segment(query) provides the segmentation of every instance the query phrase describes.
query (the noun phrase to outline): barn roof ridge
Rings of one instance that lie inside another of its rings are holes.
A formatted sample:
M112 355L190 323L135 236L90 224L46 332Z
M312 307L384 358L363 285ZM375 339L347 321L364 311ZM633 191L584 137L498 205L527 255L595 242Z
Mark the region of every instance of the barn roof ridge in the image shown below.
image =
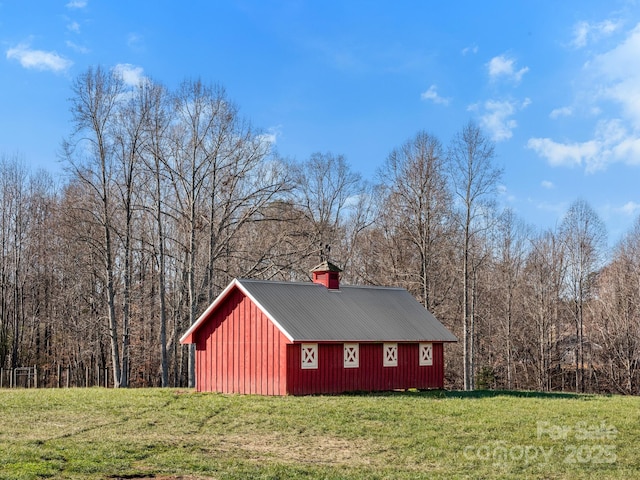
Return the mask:
M242 283L246 282L259 283L282 284L287 285L316 286L325 288L321 285L313 282L305 281L296 281L274 280L268 280L238 277L237 281ZM406 289L402 287L377 285L341 284L339 289L348 288L376 289L395 290L406 291Z

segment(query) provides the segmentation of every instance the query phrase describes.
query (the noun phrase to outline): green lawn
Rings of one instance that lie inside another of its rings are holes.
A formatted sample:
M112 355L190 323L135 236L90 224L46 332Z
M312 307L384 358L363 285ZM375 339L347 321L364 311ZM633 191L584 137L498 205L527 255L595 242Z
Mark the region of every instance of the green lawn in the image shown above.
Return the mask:
M418 392L369 395L292 397L269 397L204 394L164 389L110 390L97 388L62 390L0 390L0 479L74 478L241 479L336 478L640 478L640 399L632 397L524 393L518 392Z

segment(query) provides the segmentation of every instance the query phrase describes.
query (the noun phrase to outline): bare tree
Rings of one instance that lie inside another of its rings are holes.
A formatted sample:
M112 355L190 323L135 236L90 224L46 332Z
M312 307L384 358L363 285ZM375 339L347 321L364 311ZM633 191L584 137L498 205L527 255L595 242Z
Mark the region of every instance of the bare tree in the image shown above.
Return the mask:
M284 194L291 190L291 182L286 163L272 154L270 142L259 132L253 130L249 123L240 118L236 108L226 100L220 108L224 113L218 117L212 137L210 157L211 161L209 181L208 250L207 266L204 285L208 292L208 302L213 301L222 288L235 275L230 271L239 236L248 223L264 219L262 212L274 202L285 199ZM216 271L222 273L222 278L217 279ZM221 259L226 263L225 267L221 269Z
M461 204L460 222L462 233L463 333L464 389L469 390L474 388L474 335L475 321L473 313L473 245L479 235L486 230L486 224L481 222L482 218L487 210L487 206L495 194L497 185L502 175L502 170L494 166L494 145L474 123L470 122L455 137L449 149L449 159L454 192Z
M185 238L183 245L185 253L185 272L189 302L188 324L195 322L200 300L198 293L200 286L209 293L204 301L212 301L217 292L216 272L227 271L227 267L220 269L218 262L222 257L230 261L233 239L245 224L251 221L260 210L274 200L287 188L286 173L279 160L271 156L271 146L262 135L253 131L247 123L242 121L221 87L206 86L199 81L185 81L175 97L173 109L174 117L170 131L172 150L170 161L165 161L164 167L174 189L177 206L174 215L179 218ZM199 256L201 240L207 243L205 268L198 272L196 260ZM193 385L195 376L194 353L193 347L189 352L188 385Z
M47 172L40 170L30 174L25 171L29 175L25 187L25 209L24 213L28 220L22 245L25 260L22 267L23 313L25 320L24 336L21 342L21 362L26 365L41 364L48 362L47 353L48 334L54 317L54 288L57 264L55 254L50 254L54 245L56 205L57 201L53 179Z
M167 250L166 225L170 219L166 213L165 202L169 200L170 191L167 185L164 167L169 161L170 151L168 145L168 132L171 120L170 99L168 92L163 86L148 79L141 84L137 93L141 96L141 102L147 105L148 113L145 132L146 138L143 160L145 164L145 171L150 180L142 183L150 188L146 206L151 213L155 227L155 233L152 248L158 271L157 275L160 325L159 340L160 348L161 387L169 387L169 362L167 346L167 282L166 275Z
M363 184L359 174L352 172L345 158L341 155L335 155L331 153L314 153L307 161L303 163L298 173L296 181L296 192L297 202L313 230L309 234L309 249L319 254L319 258L323 260L329 257L329 251L333 248L336 256L336 247L340 247L340 241L346 211L363 191ZM343 261L346 257L345 252L338 252Z
M273 201L263 207L252 222L246 225L235 238L234 247L236 264L235 270L247 278L275 279L289 281L299 281L307 278L306 269L301 267L310 254L307 239L311 227L306 220L303 212L294 204L292 199L287 196L283 199Z
M511 209L507 209L501 215L495 232L496 236L495 249L496 258L493 263L493 287L500 290L495 298L499 309L499 319L502 324L504 332L502 347L495 344L491 346L500 350L505 357L506 369L506 385L508 389L512 389L514 384L514 339L518 325L518 319L524 318L524 313L521 307L522 301L522 294L519 287L523 286L523 272L525 265L528 244L527 240L532 232L515 215Z
M100 223L95 220L97 208L95 193L91 187L77 178L72 177L62 190L61 197L54 221L56 226L55 233L49 237L50 246L48 260L57 266L58 298L56 303L58 315L51 334L55 341L53 352L53 363L80 366L83 359L94 357L102 368L112 367L110 326L108 322L108 307L104 265L103 241L104 237Z
M360 254L359 245L363 240L371 226L374 224L377 214L378 203L374 197L377 189L364 180L359 187L359 193L349 199L343 222L342 248L343 256L344 277L351 283L356 284L364 282L371 283L362 267L366 263Z
M606 228L597 214L585 200L577 200L570 207L562 222L561 233L565 247L567 263L566 292L572 303L575 326L575 357L576 391L585 391L584 372L585 368L584 349L584 312L585 302L589 298L595 273L597 269L601 267L601 254L606 244Z
M196 263L198 243L197 238L198 231L203 228L204 205L207 195L207 180L210 174L211 161L208 142L215 125L215 113L221 100L219 95L211 88L198 81L184 81L175 97L173 110L175 114L171 132L172 155L164 165L175 193L176 204L174 215L180 219L181 227L184 237L182 245L185 256L184 268L188 301L188 325L195 323L198 307L198 295L196 291ZM188 385L195 386L195 350L190 345L188 357Z
M72 85L73 93L71 111L74 124L74 131L70 139L64 142L63 146L68 165L73 175L86 185L95 197L97 209L91 213L102 231L103 241L100 250L103 261L108 317L114 386L121 387L122 376L118 321L116 316L115 295L115 272L116 268L114 247L114 182L113 171L114 167L112 130L117 108L124 86L122 78L113 72L106 71L100 67L90 68L79 76Z
M151 109L150 97L147 92L148 81L144 81L128 92L127 99L120 102L115 112L113 132L114 154L117 163L115 183L118 193L118 198L124 221L123 229L117 229L122 247L123 269L122 346L122 372L120 384L124 387L129 386L130 362L130 334L132 299L133 253L134 231L134 215L136 210L140 210L142 200L136 200L142 187L141 177L143 166L142 157L147 148L146 144L147 140L146 129L150 121Z
M447 232L452 205L445 172L445 160L441 145L438 139L422 131L391 152L379 174L385 193L383 209L393 213L392 217L396 222L395 229L403 234L408 241L410 248L415 249L419 258L417 277L419 296L424 306L432 310L442 299L436 299L435 286L439 284L438 276L441 272L445 258L437 245L451 239L451 232Z
M599 273L597 281L597 295L598 301L594 307L596 314L594 322L598 334L597 339L601 346L599 357L600 370L608 379L605 387L600 389L626 394L638 394L638 367L640 363L640 326L638 322L640 315L640 216L634 226L622 239L614 249L612 261Z
M24 289L27 277L28 261L27 252L30 219L28 213L28 171L17 155L11 158L3 156L0 160L0 206L2 211L0 215L0 252L2 256L0 263L0 361L4 364L5 357L9 356L11 368L19 367L21 346L25 323L25 296Z
M526 318L531 318L531 325L536 326L533 335L537 340L537 347L533 350L538 353L533 356L538 372L536 389L551 390L553 386L551 374L554 368L554 360L560 366L562 352L557 350L564 335L563 318L564 305L563 296L563 289L566 273L566 263L565 254L561 239L557 233L552 231L545 231L533 238L530 250L526 260L525 273L522 283L525 289L524 304L526 308Z

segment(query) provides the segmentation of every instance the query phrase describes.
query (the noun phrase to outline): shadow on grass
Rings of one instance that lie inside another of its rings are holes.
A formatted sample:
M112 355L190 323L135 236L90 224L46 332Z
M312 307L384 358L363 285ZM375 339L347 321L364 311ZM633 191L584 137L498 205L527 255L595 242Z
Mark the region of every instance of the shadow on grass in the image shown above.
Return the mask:
M483 390L463 391L455 390L451 391L445 390L425 390L421 391L415 390L407 391L373 392L359 392L347 393L343 395L364 396L398 396L419 397L439 399L449 398L472 399L479 399L501 397L534 398L547 399L568 399L589 400L595 397L590 394L581 394L562 392L513 391L507 390Z
M527 391L493 390L456 391L443 391L445 398L489 398L501 396L506 396L522 398L560 399L577 399L584 400L593 398L593 395L562 392L549 392ZM431 392L423 392L427 393Z

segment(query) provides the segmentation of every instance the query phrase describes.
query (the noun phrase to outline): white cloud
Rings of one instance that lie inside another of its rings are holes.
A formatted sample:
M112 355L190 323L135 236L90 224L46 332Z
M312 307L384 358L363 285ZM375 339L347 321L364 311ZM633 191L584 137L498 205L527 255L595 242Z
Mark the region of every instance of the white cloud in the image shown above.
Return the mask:
M562 107L552 110L549 116L552 119L556 119L562 117L568 117L572 115L573 111L571 107Z
M510 202L515 202L516 198L514 194L509 193L507 186L503 184L499 184L496 188L497 194L501 196L505 201Z
M514 119L510 118L515 112L514 106L511 102L505 101L504 102L489 100L485 104L486 113L481 116L481 124L491 135L494 141L500 141L509 139L512 135L512 130L518 125Z
M463 56L466 56L468 54L477 54L479 50L478 46L477 45L473 45L463 49L461 52Z
M613 152L616 158L624 159L628 159L627 163L632 164L636 164L640 163L640 138L631 136L627 136L621 140L613 149Z
M88 0L70 0L66 5L67 8L72 9L81 9L86 7L88 2L86 1Z
M580 22L574 26L573 39L571 43L577 48L586 47L589 30L589 24L586 22Z
M67 29L71 32L75 33L79 33L80 31L80 26L78 22L73 21L67 25Z
M506 78L515 82L516 84L520 82L524 74L529 71L529 67L524 67L516 71L516 62L515 60L504 55L500 55L492 58L486 65L488 69L489 75L492 80L496 80L500 78Z
M468 107L468 111L480 112L480 124L490 135L493 140L497 142L507 140L512 137L512 132L517 126L516 120L511 117L521 110L527 107L532 102L528 97L520 103L513 101L488 100L481 105L473 104Z
M607 168L609 164L616 162L622 162L629 165L635 165L640 164L640 138L626 129L619 119L600 121L594 133L594 138L584 142L572 142L562 143L546 138L530 138L526 146L533 150L540 156L546 158L550 166L562 166L567 167L584 166L588 173L593 173Z
M15 47L8 49L6 53L6 58L17 60L24 68L40 70L49 70L55 72L62 72L70 68L73 62L61 56L55 52L47 52L47 51L31 49L28 44L22 43Z
M620 212L626 215L631 217L635 217L636 215L640 210L640 204L637 203L633 201L630 201L618 209Z
M571 45L576 48L584 48L590 41L594 42L611 35L619 29L621 25L619 22L614 22L610 20L605 20L598 23L591 23L584 21L578 22L573 29L573 38L571 42Z
M555 188L555 186L552 181L544 180L541 182L541 186L546 189L550 190Z
M447 106L450 102L450 98L441 97L438 93L436 85L431 85L428 90L421 94L421 100L429 100L434 102L434 103L443 105Z
M75 43L70 41L66 41L66 45L70 48L79 53L86 54L90 52L90 50L86 47L79 45L75 44Z
M144 37L136 33L130 33L127 37L127 43L128 47L135 51L140 51L144 50Z
M137 86L143 81L144 77L143 72L143 68L129 64L119 64L114 67L114 71L116 71L122 78L125 84L132 86Z
M592 157L597 153L598 149L596 142L592 141L580 143L561 143L555 142L549 138L530 138L527 143L527 147L533 150L542 157L546 158L550 165L554 167L572 167L578 165L582 165L584 159Z
M277 143L277 136L275 133L269 132L258 135L258 139L262 142L264 142L270 145L273 145Z
M282 131L282 125L272 127L268 128L267 131L259 135L258 134L258 139L270 145L275 145L277 142L277 138L281 135Z
M638 59L640 55L640 22L627 36L623 42L609 51L595 57L586 67L595 74L597 84L594 88L601 98L613 101L620 105L624 113L633 123L636 129L640 129L640 63Z
M526 146L533 150L539 155L547 159L548 163L552 166L565 166L569 167L582 165L582 163L594 157L600 149L595 141L591 141L580 143L559 143L547 138L530 138Z

